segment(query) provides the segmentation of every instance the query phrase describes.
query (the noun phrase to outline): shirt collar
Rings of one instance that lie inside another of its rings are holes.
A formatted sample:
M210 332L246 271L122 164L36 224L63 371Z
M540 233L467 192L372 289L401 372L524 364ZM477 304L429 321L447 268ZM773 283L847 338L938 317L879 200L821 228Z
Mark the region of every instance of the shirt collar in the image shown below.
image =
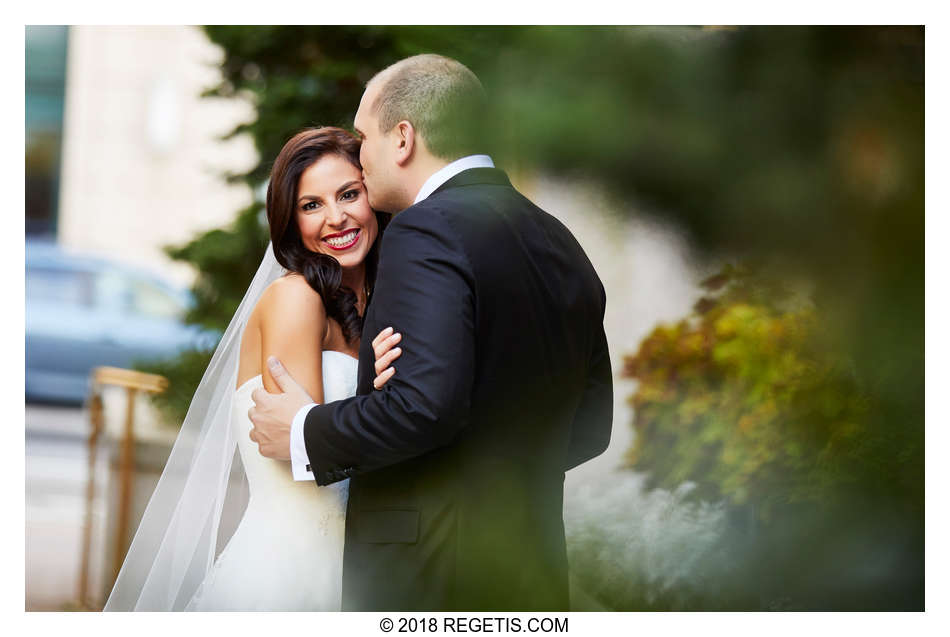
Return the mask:
M438 188L450 179L461 172L473 168L494 168L494 164L489 155L470 155L454 161L445 166L433 174L424 182L413 203L418 203L428 197Z

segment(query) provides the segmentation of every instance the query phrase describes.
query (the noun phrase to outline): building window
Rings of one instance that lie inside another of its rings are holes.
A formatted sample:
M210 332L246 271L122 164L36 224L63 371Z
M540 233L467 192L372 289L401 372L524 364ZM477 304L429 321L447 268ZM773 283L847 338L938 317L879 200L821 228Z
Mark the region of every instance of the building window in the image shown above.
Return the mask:
M55 237L57 220L64 105L68 26L25 26L25 76L26 168L26 235Z

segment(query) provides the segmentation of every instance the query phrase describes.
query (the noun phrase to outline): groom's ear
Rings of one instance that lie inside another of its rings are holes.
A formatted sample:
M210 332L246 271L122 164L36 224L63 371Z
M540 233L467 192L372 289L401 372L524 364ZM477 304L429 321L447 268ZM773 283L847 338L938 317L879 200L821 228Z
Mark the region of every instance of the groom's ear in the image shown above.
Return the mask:
M399 166L404 167L414 154L417 141L415 129L411 123L406 120L402 120L395 126L395 140L397 145L396 152L396 161Z

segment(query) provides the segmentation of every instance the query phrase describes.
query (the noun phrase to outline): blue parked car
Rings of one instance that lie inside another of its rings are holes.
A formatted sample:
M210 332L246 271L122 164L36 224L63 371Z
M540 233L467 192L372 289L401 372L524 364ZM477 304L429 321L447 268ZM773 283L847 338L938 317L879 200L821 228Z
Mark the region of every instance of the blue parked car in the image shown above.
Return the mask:
M173 286L152 274L107 260L70 253L54 244L27 240L25 254L26 360L25 387L26 401L81 404L89 394L89 374L94 367L105 365L128 368L137 360L170 357L184 349L196 346L213 346L219 335L183 323L182 318L192 302L189 292Z

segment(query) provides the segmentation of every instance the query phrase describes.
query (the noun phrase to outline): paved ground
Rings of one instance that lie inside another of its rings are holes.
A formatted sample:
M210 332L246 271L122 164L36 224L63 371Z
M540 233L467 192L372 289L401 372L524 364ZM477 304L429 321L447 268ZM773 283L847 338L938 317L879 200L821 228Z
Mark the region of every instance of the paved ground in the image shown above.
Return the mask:
M85 495L89 471L86 438L88 431L88 416L82 408L72 408L26 405L25 463L26 517L25 568L26 610L60 610L74 606L77 601L83 527L85 520ZM101 534L95 534L92 566L101 565ZM94 529L103 529L103 513L97 506L93 512ZM100 460L97 470L97 483L103 486L105 466ZM98 569L93 568L91 584L95 586L100 581Z

